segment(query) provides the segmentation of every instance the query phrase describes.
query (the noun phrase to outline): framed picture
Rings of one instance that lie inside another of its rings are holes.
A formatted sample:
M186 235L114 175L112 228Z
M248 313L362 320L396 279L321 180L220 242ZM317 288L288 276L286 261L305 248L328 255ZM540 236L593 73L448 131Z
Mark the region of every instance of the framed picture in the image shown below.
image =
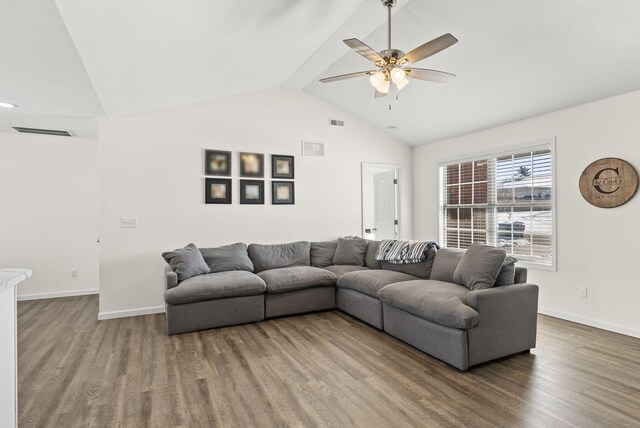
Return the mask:
M240 204L264 204L264 180L240 180Z
M272 204L277 205L295 204L295 199L294 182L290 181L272 181Z
M240 153L240 176L245 177L264 177L264 155L255 153Z
M205 204L231 204L232 192L232 179L212 178L205 178Z
M205 175L231 176L231 152L227 151L211 150L205 150Z
M271 164L272 178L290 179L294 179L294 156L284 155L271 155Z

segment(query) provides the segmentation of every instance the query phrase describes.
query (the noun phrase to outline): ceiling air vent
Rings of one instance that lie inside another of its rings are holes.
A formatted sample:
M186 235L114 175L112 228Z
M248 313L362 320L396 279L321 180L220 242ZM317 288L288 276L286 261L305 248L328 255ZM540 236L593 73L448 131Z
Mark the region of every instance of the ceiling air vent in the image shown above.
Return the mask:
M62 130L42 129L38 128L16 127L12 127L17 131L21 133L38 134L42 135L46 135L63 136L70 137L73 135L68 131Z
M302 156L324 156L324 143L316 142L302 141Z
M329 122L330 126L337 127L344 127L344 120L332 118L330 118Z

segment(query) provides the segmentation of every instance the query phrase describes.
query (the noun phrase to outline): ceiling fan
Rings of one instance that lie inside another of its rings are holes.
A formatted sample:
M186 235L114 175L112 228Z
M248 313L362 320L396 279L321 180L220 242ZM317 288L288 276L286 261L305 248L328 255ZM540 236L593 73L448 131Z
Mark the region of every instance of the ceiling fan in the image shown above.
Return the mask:
M343 40L345 44L362 56L375 64L377 69L334 76L320 79L321 83L326 83L364 76L370 76L370 83L375 89L375 98L384 97L389 93L391 81L399 91L410 83L408 77L420 80L445 83L454 78L454 74L441 71L420 68L406 67L406 65L418 62L431 56L459 42L454 36L448 33L421 45L406 54L399 50L391 48L391 8L396 4L396 0L380 0L387 9L388 19L388 49L377 52L361 41L355 38Z

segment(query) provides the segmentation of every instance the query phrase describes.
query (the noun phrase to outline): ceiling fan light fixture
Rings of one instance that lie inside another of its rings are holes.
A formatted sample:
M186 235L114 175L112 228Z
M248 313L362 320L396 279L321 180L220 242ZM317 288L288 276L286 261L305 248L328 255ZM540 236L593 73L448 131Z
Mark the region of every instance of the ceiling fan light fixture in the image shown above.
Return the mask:
M386 80L384 80L380 86L376 88L377 91L383 93L389 93L390 89L390 85L391 81L388 79Z
M379 88L383 86L383 85L386 80L386 76L383 72L379 71L371 76L370 78L370 82L373 87L378 90L379 90Z
M405 76L404 79L401 80L397 82L394 81L394 83L399 91L401 90L409 84L411 82Z
M404 80L406 80L406 72L405 70L398 67L394 67L391 71L390 73L391 79L394 83L398 84L400 82Z

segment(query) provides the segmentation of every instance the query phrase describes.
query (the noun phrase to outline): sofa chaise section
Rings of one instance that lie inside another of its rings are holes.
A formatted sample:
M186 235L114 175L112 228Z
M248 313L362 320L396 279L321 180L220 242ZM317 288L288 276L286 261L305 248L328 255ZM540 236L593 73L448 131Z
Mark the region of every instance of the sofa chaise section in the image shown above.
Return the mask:
M464 253L443 249L436 255L431 279L396 283L380 289L379 295L383 308L383 325L386 332L415 347L462 370L484 362L532 349L536 344L538 285L517 282L526 280L526 270L514 267L513 262L505 259L499 263L485 288L473 289L453 282L461 265ZM491 269L483 266L477 268L478 272ZM494 283L507 284L494 287Z

